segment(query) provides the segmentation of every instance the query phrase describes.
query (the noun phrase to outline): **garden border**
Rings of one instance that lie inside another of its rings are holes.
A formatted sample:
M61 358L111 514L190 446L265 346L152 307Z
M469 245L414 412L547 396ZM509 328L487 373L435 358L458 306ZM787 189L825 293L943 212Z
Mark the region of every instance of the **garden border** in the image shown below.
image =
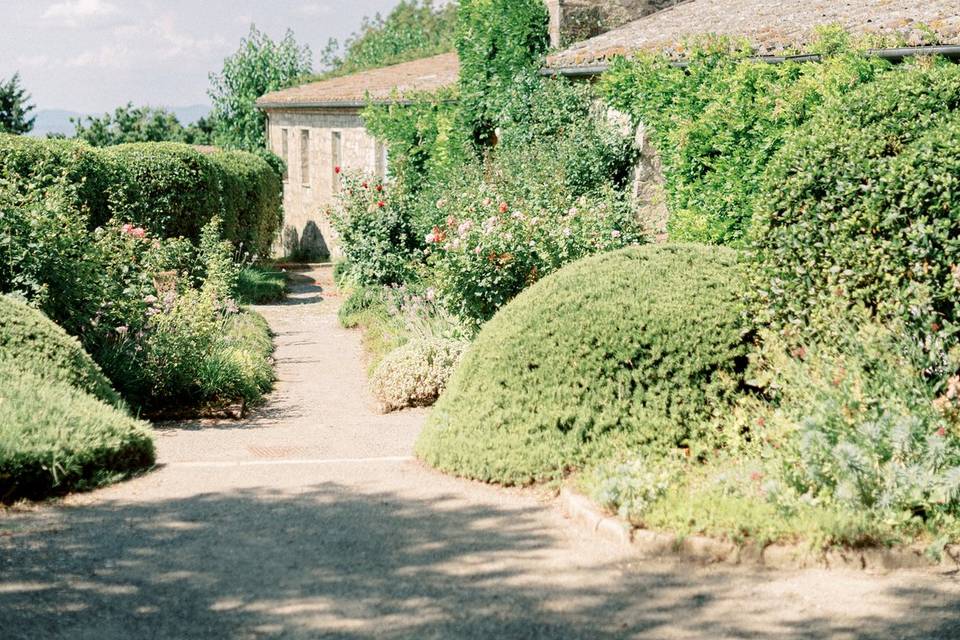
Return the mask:
M703 564L752 565L773 569L792 570L815 568L886 572L898 570L914 570L955 571L960 569L960 544L947 545L939 562L929 558L921 546L857 549L841 548L818 552L800 544L774 544L759 548L754 544L744 546L703 536L681 537L673 534L636 528L623 519L606 513L587 497L564 486L559 493L559 507L562 514L578 526L607 541L630 547L642 558L671 556Z

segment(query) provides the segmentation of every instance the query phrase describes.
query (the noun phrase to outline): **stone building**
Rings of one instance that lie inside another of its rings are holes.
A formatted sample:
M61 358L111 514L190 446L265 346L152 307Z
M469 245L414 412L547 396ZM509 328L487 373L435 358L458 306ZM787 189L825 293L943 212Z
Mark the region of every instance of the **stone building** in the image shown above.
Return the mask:
M685 41L706 34L722 35L747 39L760 59L776 62L810 42L822 26L839 25L852 34L890 37L909 48L877 49L873 54L896 60L908 55L935 53L960 59L960 5L957 0L774 0L687 0L668 7L657 5L656 11L585 40L579 41L548 56L544 73L586 80L603 73L614 58L639 53L663 53L675 58L683 58ZM635 127L635 145L639 159L634 171L633 195L635 207L653 236L665 238L668 215L660 159L642 122ZM629 0L612 1L597 4L625 6ZM930 43L931 28L940 36L937 43Z
M384 176L389 162L385 146L370 135L359 116L366 104L391 101L415 92L428 92L456 84L460 65L455 54L444 54L432 57L337 78L311 83L263 95L256 103L267 115L267 147L287 162L287 173L284 177L284 227L281 253L315 259L338 254L335 234L324 214L334 202L339 188L339 169L357 170Z
M268 148L287 161L288 172L284 179L284 229L282 243L277 252L312 259L338 253L335 235L324 213L334 204L339 183L336 167L385 175L389 161L385 148L366 131L359 114L368 103L387 102L407 94L432 91L456 84L460 65L455 54L451 53L323 81L310 83L264 95L256 103L267 115ZM551 32L556 34L555 43L571 38L594 34L677 0L545 0L551 15Z

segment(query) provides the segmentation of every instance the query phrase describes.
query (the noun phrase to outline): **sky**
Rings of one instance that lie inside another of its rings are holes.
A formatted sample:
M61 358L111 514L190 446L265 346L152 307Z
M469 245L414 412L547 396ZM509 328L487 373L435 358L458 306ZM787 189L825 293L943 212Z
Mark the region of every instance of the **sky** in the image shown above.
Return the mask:
M176 107L210 103L206 94L209 72L221 70L223 59L235 51L252 23L276 40L290 27L299 43L311 45L315 63L330 37L342 40L358 28L363 16L388 12L399 0L0 0L0 81L18 72L38 109L63 109L86 113L106 112L130 101L153 106Z

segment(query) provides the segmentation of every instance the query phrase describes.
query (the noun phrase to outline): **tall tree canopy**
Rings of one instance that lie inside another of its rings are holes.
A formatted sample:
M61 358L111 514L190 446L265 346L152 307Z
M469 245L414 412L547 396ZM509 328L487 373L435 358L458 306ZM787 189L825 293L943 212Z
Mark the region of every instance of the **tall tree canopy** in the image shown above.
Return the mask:
M336 39L331 38L321 56L321 64L329 70L322 77L337 76L408 61L437 54L453 51L458 5L455 1L436 8L434 0L402 0L384 19L379 13L372 18L365 17L359 30L351 35L341 47Z
M113 114L105 114L101 117L71 118L71 122L75 127L76 137L84 140L92 145L101 147L134 142L182 142L190 144L210 144L212 131L209 120L203 119L187 127L183 126L174 114L162 108L136 107L131 103L116 109Z
M256 100L265 93L286 87L312 73L312 55L308 46L302 46L297 43L292 32L288 30L283 40L275 41L252 25L248 36L242 40L239 50L233 55L225 59L222 73L211 75L211 88L208 92L213 104L214 141L221 146L252 151L262 150L265 146L265 115L255 107Z
M21 85L19 73L15 73L8 81L0 81L0 132L16 134L26 134L33 129L35 118L27 116L35 107L29 104L30 96Z

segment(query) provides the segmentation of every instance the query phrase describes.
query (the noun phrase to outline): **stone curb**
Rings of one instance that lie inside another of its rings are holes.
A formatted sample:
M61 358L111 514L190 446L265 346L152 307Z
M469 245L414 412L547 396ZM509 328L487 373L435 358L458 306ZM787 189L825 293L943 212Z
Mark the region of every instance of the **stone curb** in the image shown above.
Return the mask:
M791 570L814 568L859 570L877 572L911 569L954 571L960 569L960 545L948 545L939 563L926 556L920 547L845 549L832 549L825 552L818 552L801 545L775 544L760 548L756 545L740 546L736 544L702 536L690 536L683 538L671 534L635 528L621 518L606 514L588 498L565 487L560 490L559 504L562 514L579 526L607 541L630 547L641 557L648 558L670 556L683 558L703 564L756 565L774 569Z

